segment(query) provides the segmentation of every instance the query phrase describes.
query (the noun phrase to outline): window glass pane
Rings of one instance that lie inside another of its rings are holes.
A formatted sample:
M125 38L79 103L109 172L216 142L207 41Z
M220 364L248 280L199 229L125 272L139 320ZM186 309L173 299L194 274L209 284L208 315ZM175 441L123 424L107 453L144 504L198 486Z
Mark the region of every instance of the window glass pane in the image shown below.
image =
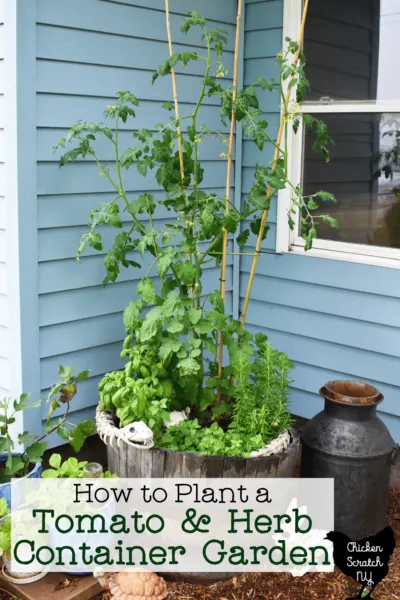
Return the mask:
M305 33L305 42L304 46L307 62L306 72L311 85L307 100L318 101L322 97L329 97L336 100L367 101L400 101L400 79L396 63L400 52L400 0L310 0L309 10Z
M313 214L329 214L339 220L340 228L336 230L322 224L318 229L318 238L347 242L395 248L400 248L400 114L346 114L322 115L335 144L331 151L331 161L326 164L321 156L312 151L314 137L306 136L304 147L305 156L304 161L303 186L305 195L310 195L322 190L333 193L337 199L337 204L326 202Z

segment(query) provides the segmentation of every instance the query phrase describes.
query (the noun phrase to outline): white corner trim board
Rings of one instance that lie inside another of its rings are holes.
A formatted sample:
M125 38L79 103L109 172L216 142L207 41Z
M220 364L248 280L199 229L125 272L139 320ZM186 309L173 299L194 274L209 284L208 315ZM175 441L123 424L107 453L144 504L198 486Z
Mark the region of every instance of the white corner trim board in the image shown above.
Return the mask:
M5 70L4 93L5 130L4 141L6 149L5 158L5 192L6 214L6 268L8 316L8 327L9 331L8 342L9 346L8 350L9 386L8 395L15 397L19 396L22 392L21 328L20 309L19 215L18 198L17 116L17 2L13 0L2 0L2 10L4 21L4 47L5 53L4 60ZM23 431L23 418L22 413L18 413L16 422L12 426L13 433Z

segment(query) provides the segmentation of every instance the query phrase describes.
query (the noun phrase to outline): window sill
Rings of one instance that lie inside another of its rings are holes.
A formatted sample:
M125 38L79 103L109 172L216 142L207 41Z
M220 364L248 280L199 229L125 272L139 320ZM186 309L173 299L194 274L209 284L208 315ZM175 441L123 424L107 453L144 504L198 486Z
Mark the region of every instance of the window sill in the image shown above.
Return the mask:
M312 249L306 252L301 246L292 246L290 250L284 254L308 256L312 258L319 258L367 265L385 268L396 269L400 270L400 259L395 259L368 255L329 250L317 249Z

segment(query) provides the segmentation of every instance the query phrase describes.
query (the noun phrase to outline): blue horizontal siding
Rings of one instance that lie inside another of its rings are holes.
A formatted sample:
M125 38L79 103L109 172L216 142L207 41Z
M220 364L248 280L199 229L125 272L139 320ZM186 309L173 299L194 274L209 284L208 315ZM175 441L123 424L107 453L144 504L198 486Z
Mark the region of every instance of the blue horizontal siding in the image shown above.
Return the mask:
M37 122L40 134L41 128L68 128L78 120L90 120L96 115L102 116L105 106L112 103L115 99L115 89L109 96L91 97L70 94L62 95L50 95L38 93L37 98ZM156 123L163 121L168 113L158 103L142 97L140 107L135 109L137 117L135 121L130 120L125 124L121 123L120 129L130 131L141 128L152 129ZM211 128L218 127L224 132L226 128L219 122L219 106L203 105L199 112L199 121L209 123ZM193 105L182 101L180 105L182 116L190 114L193 109ZM182 123L182 130L187 131L187 122L185 119ZM139 96L142 90L137 90Z
M265 17L267 11L269 29L274 29L281 30L283 19L283 5L281 0L270 0L266 9L265 2L259 2L251 6L247 7L246 21L245 28L247 32L259 30L264 31L265 29Z
M282 21L283 15L282 2L278 0L251 2L247 0L246 5L245 29L244 70L244 86L251 85L259 76L269 79L278 75L276 64L274 57L281 50L282 40ZM266 166L273 158L274 150L270 144L266 144L262 152L257 148L252 140L248 138L245 131L242 143L241 185L243 202L246 198L254 184L254 171L257 164ZM264 92L258 89L260 106L263 112L262 117L269 123L268 132L272 138L276 137L279 126L279 96L274 92ZM268 253L275 251L277 199L273 199L268 221L269 229L267 237L262 243L261 250ZM251 233L243 253L248 255L254 252L256 237ZM242 256L240 262L240 270L243 271L243 265L252 260L252 256ZM239 290L243 290L243 276L240 280Z
M124 327L122 317L122 312L125 307L123 303L124 299L128 299L128 303L132 298L132 294L123 294L124 290L118 288L122 293L120 298L113 299L116 310L120 311L113 314L109 312L111 307L107 304L107 313L96 317L90 317L91 311L87 312L81 320L70 320L64 323L59 323L41 328L41 342L40 349L41 359L85 349L108 345L124 338ZM230 276L227 282L227 291L232 292L232 282ZM217 284L219 280L216 273L208 280ZM86 294L82 294L83 298L91 296L89 288ZM98 295L101 290L98 289L94 291ZM75 312L74 317L78 318Z
M42 162L38 164L38 194L42 195L91 193L96 192L106 192L110 189L110 185L106 179L100 176L98 166L92 162L83 161L74 163L61 170L55 162ZM132 193L158 189L154 173L150 174L145 178L136 171L132 169L123 174L125 189ZM205 169L204 182L204 187L222 187L223 179L226 169L226 164L222 161L203 161L202 164ZM106 167L113 165L105 163Z
M67 134L68 129L49 129L41 129L37 139L37 156L39 161L44 162L50 162L58 159L65 150L60 148L56 153L53 150L54 145L64 136ZM199 158L202 162L207 161L226 162L225 158L221 156L221 152L226 152L226 144L222 144L219 139L211 138L205 138L199 146ZM104 162L111 161L115 158L115 148L105 136L100 136L93 144L99 159ZM119 133L119 144L121 153L134 144L134 142L131 131L123 131ZM218 126L216 118L215 128ZM219 112L214 115L219 117ZM89 156L85 161L90 161ZM166 114L164 111L164 119ZM215 127L211 124L210 127Z
M259 76L269 79L278 76L279 72L275 58L277 53L281 50L282 38L283 4L281 0L269 0L252 2L246 1L244 68L244 86L251 85ZM242 146L242 195L243 201L249 193L254 182L254 170L256 165L267 165L273 158L274 150L270 144L266 144L261 153L253 142L244 135ZM279 115L280 111L279 96L274 92L263 92L259 90L260 107L263 112L263 118L269 123L268 132L272 138L276 137L279 126ZM275 250L276 228L276 198L272 204L268 222L270 228L266 238L262 243L262 250L268 252ZM255 248L256 237L251 233L246 247L242 250L247 254L251 254ZM241 271L243 271L243 265L252 261L252 257L244 255L241 259ZM241 278L239 290L243 290L243 278ZM263 260L261 256L259 263Z
M38 197L38 214L39 228L43 229L61 227L82 226L86 226L88 221L88 216L93 206L98 205L110 198L107 192L102 193L66 194L45 195ZM225 192L225 188L204 188L204 190L222 197ZM157 218L168 218L170 213L165 209L158 207L156 212ZM154 195L156 201L160 200L164 194L158 190L146 190ZM124 218L128 222L131 216L124 212ZM144 221L146 215L139 215L139 220Z
M293 389L291 391L291 404L293 413L309 419L316 415L318 413L324 409L324 401L320 396L314 393L307 393L301 390ZM380 411L378 411L378 415L383 421L389 429L394 439L399 441L400 437L400 419L396 416Z
M39 310L39 320L41 326L51 325L109 314L124 310L126 306L135 296L135 286L131 282L139 278L140 272L136 271L136 276L132 274L131 280L109 285L105 288L99 286L87 287L40 295ZM219 270L215 268L204 271L205 289L218 289L219 275ZM229 270L227 285L228 290L231 289L231 270Z
M165 41L166 37L164 4L163 0L158 3L160 10L153 11L147 8L147 2L126 4L119 2L106 2L98 0L71 0L67 3L56 0L37 0L37 23L65 27L69 27L82 30L110 33L120 36L124 36ZM212 0L202 0L201 11L203 17L219 21L219 25L228 30L229 38L227 49L233 51L235 30L234 24L236 20L236 3L229 0L221 4ZM190 6L186 5L186 9L182 11L183 2L180 3L179 15L174 12L174 2L171 2L172 11L171 18L171 27L173 35L174 43L187 43L188 38L180 29L180 24L183 16L187 16ZM201 31L194 29L190 37L191 44L203 47Z
M155 64L161 64L168 55L168 45L163 31L163 41L158 41L154 39L142 39L135 37L126 37L93 31L73 29L66 27L56 27L45 25L39 25L37 29L38 46L37 51L37 57L42 60L64 61L104 66L111 66L153 72ZM204 73L204 61L199 60L191 62L190 73L198 76ZM233 52L227 54L224 64L231 74L233 69ZM175 44L175 52L182 52L192 51L194 47L183 44ZM187 69L179 62L176 67L176 73L186 73ZM212 58L215 62L218 57L214 54ZM82 47L85 47L85 52L82 57ZM200 48L197 53L203 54Z
M260 256L246 323L252 331L264 331L276 347L290 356L296 362L291 390L292 412L309 419L323 408L323 400L317 393L322 385L331 379L358 379L377 386L385 396L385 402L381 405L380 415L388 426L396 440L400 442L400 371L399 367L400 347L400 270L289 254L282 255L264 254ZM247 0L245 70L245 80L247 84L259 75L269 78L277 74L273 58L282 48L283 0ZM272 159L273 149L267 145L260 157L250 140L243 140L243 196L249 192L255 163L266 164ZM356 27L351 18L351 3L340 0L347 25L340 29L346 37L346 47L357 49L369 43L360 27ZM279 119L275 95L262 95L261 105L272 130L276 135ZM309 14L315 34L315 44L327 43L324 31L324 3L318 3L318 14ZM241 260L240 303L242 307L252 261L252 256L243 256ZM270 233L271 238L263 243L269 248L273 247L276 218L276 204L271 210L269 221L273 224ZM327 63L322 52L320 67L327 68ZM349 49L346 61L350 70L352 57ZM337 179L346 187L342 174L338 172ZM245 252L251 252L252 237ZM335 38L328 43L338 43Z
M298 255L284 254L286 255L269 257L267 261L259 261L258 273L266 276L281 277L288 280L318 284L332 288L351 290L368 294L376 294L400 299L400 281L399 272L395 270L360 264L354 265L354 263L337 261L328 261L324 259L311 257L307 255ZM249 272L251 264L246 256L243 260L243 272Z
M136 122L123 127L122 144L128 145L134 128L149 128L166 117L159 103L171 99L171 83L166 78L151 86L151 73L165 56L166 46L164 0L72 0L67 4L57 0L37 0L37 123L40 362L40 385L44 391L50 386L59 363L72 364L77 370L92 368L90 379L81 386L74 407L73 419L90 416L97 401L97 385L102 373L120 367L120 341L123 337L122 310L133 296L139 271L123 271L119 283L102 289L103 256L92 254L78 266L73 257L91 208L108 197L108 191L92 162L83 161L60 171L50 148L74 121L80 118L94 120L112 100L116 90L130 88L142 102ZM330 378L355 378L376 384L386 397L380 413L399 442L400 438L399 376L400 318L397 308L400 297L400 276L399 271L293 255L275 255L276 203L274 198L269 216L270 232L263 244L248 317L249 329L265 331L276 346L290 355L296 365L291 393L293 413L310 418L323 407L317 390ZM260 75L268 79L278 74L274 57L282 48L283 0L246 0L244 81L247 86ZM228 28L229 40L226 62L229 72L226 81L231 82L236 1L220 2L203 0L200 12L217 24ZM255 164L267 164L274 153L269 145L260 153L243 134L241 171L233 175L241 184L242 199L250 192ZM206 164L206 188L224 195L226 165L219 155L219 145L214 140L199 147ZM188 70L178 69L178 88L183 115L192 111L200 81L198 63ZM177 51L201 44L200 38L187 38L179 32L179 21L189 8L185 0L171 2L173 32ZM242 304L252 258L244 255L240 262L241 273L239 290L234 288L231 257L228 272L228 307L232 306L234 293ZM274 93L262 93L260 105L272 135L276 134L279 122L279 97ZM151 189L160 197L154 180L142 178L133 172L126 175L126 187L132 195ZM201 118L212 128L219 128L219 108L212 98L202 109ZM204 273L207 287L219 287L219 271L211 268ZM99 142L99 152L104 160L111 160L110 151L103 142ZM252 254L255 240L251 235L243 253ZM157 211L156 225L168 219L168 213ZM355 39L358 31L348 18L349 31ZM323 24L323 9L311 18ZM105 232L105 247L110 241L110 234ZM5 364L0 358L0 376Z
M57 292L76 289L80 289L83 287L93 287L102 285L104 278L104 256L96 254L96 255L88 257L78 265L75 259L57 260L46 261L39 264L39 294L53 294ZM137 278L141 275L141 271L130 268L126 269L122 268L118 283L132 280L135 273ZM131 257L143 266L143 271L147 272L152 265L152 261L148 258L143 259L139 256L134 254ZM206 263L203 268L204 272L212 269L212 265ZM232 264L232 256L228 256L228 265ZM232 242L229 246L229 251L232 251ZM154 268L152 273L156 273L156 268Z
M280 350L287 353L296 363L304 361L311 366L337 373L336 379L344 378L361 380L365 378L374 382L379 387L380 382L398 388L400 384L400 377L395 365L398 365L398 358L360 350L355 348L329 342L274 329L274 322L270 320L264 309L263 318L264 326L260 325L262 317L259 313L257 324L249 325L249 329L255 331L260 330L267 334L272 344ZM396 416L398 416L398 403L395 396L392 402ZM296 379L297 375L295 370L293 374L294 382L293 386L297 387ZM321 379L316 392L326 381ZM386 407L384 403L381 410L386 411ZM250 319L251 323L256 319Z
M151 82L153 72L168 56L164 0L121 0L115 1L85 0L37 0L36 36L37 42L36 86L38 229L38 271L40 350L40 386L45 391L52 383L59 364L71 364L76 370L91 369L90 379L81 385L73 406L73 418L92 415L97 400L97 384L103 373L124 366L119 357L124 332L122 313L129 301L135 298L135 284L150 265L146 259L142 270L122 270L119 282L102 288L104 255L115 233L104 227L104 251L101 255L90 250L79 265L74 258L79 240L85 231L91 209L111 198L109 185L100 177L96 164L87 159L59 170L58 161L61 152L53 153L52 147L76 120L101 120L105 105L113 103L117 90L130 89L141 102L134 121L121 125L121 151L133 144L132 135L136 129L151 128L170 117L160 104L173 98L170 78L162 78L153 86ZM236 0L225 1L203 0L200 12L215 26L221 26L228 30L228 44L224 59L228 73L224 80L227 85L231 84L236 16ZM227 148L212 138L199 146L199 153L206 170L204 188L223 196L225 192L226 162L219 154ZM203 61L197 61L185 69L177 65L177 82L182 117L192 113L200 89ZM203 45L199 31L187 37L178 29L183 16L190 8L184 0L171 0L171 20L175 51L200 50ZM153 176L143 178L133 169L123 174L126 190L132 198L145 191L151 191L160 200L163 196ZM220 122L219 107L216 99L207 99L199 114L199 121L207 124L210 129L228 130ZM219 288L219 270L205 267L204 275L205 289ZM102 161L113 161L112 146L100 138L95 146ZM227 291L227 307L232 310L232 257L228 262ZM157 228L169 222L170 214L160 207L153 218ZM123 215L127 225L131 216ZM143 215L142 224L149 225Z
M136 94L139 100L148 100L163 102L171 99L171 83L169 78L160 78L153 87L151 83L152 74L159 64L155 62L153 71L143 71L97 65L91 65L58 61L50 61L38 60L37 65L37 92L43 93L114 98L117 91L124 89L129 85L131 91ZM201 77L188 74L177 74L177 83L181 102L195 104L201 85ZM205 98L205 104L218 105L217 98ZM227 78L228 84L231 79Z
M273 329L297 335L350 347L361 351L365 350L390 357L400 357L400 328L378 324L335 316L330 313L325 313L304 308L291 307L285 306L280 303L269 303L264 300L260 301L252 299L250 303L248 322L254 324L258 323L263 310L265 320ZM265 284L267 287L270 282L266 280Z
M280 256L261 256L247 319L249 327L254 330L263 330L277 348L287 353L297 364L293 375L292 410L295 414L306 417L312 416L323 407L317 394L319 388L327 381L333 379L354 379L369 382L378 387L385 396L385 401L381 407L381 413L391 417L386 419L393 435L399 440L400 409L399 405L400 379L399 360L400 324L398 310L400 294L400 272L395 270L287 254ZM250 266L250 258L244 257L242 262L241 295L243 296Z
M252 299L282 306L292 307L324 314L358 320L362 323L373 323L390 327L400 327L400 313L397 309L399 305L398 299L393 297L380 295L380 289L372 294L313 283L299 281L295 282L297 294L293 294L293 281L289 279L283 279L280 273L270 277L266 277L259 274L254 282ZM247 279L246 274L242 272L242 286L245 286Z
M63 364L73 364L77 372L83 370L90 366L91 370L90 379L99 376L105 373L116 369L120 369L123 365L120 359L121 345L120 341L117 342L80 349L72 350L61 355L57 349L57 353L53 356L49 356L41 358L41 387L44 390L50 387L54 381L54 373L57 372L60 362ZM228 305L232 305L232 291L227 292L227 301Z

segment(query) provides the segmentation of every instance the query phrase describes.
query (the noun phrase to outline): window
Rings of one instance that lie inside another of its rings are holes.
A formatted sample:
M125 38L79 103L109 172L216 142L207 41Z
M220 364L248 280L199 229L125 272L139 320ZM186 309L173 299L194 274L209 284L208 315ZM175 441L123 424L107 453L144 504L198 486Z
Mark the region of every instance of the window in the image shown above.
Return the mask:
M300 130L296 136L292 134L291 178L294 183L300 181L307 195L322 189L334 193L338 202L323 206L323 213L327 212L339 220L341 227L337 230L321 226L311 254L334 258L379 264L400 268L400 77L396 63L400 52L400 0L310 0L304 42L307 65L306 73L311 87L301 110L324 120L335 143L331 153L331 161L326 164L321 157L313 152L311 140ZM304 245L296 227L293 233L288 232L286 213L290 200L289 192L283 191L279 199L277 250L303 252ZM301 16L301 0L285 0L285 37L297 38Z

